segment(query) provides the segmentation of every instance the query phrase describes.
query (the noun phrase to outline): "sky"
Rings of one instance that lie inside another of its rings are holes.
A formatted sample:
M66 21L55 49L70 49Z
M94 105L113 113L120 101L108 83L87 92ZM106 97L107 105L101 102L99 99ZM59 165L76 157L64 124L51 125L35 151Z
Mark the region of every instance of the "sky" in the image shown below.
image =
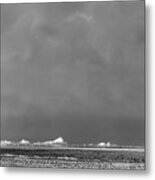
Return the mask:
M144 128L145 123L144 110L144 5L144 1L127 1L125 2L77 2L67 3L61 2L57 3L19 4L5 4L1 5L1 139L14 140L20 140L24 138L32 141L40 141L49 140L61 136L69 143L94 143L107 141L118 144L137 145L144 145Z

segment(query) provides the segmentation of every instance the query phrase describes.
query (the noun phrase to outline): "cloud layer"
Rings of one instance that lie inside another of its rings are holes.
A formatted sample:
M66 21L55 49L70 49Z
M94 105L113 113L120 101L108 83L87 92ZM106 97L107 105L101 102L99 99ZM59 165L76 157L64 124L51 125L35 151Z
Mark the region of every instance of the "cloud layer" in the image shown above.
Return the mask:
M141 0L137 2L119 2L63 3L26 4L2 5L1 28L1 70L2 126L2 135L4 139L9 138L25 138L34 132L34 137L29 137L36 139L40 131L49 137L51 128L53 135L58 135L60 130L65 138L73 135L72 128L74 123L85 132L89 127L89 122L97 123L102 126L108 125L109 130L112 129L118 118L123 119L124 124L131 124L131 131L134 131L134 123L139 123L139 127L144 126L144 68L144 4ZM144 131L140 127L138 139L143 139ZM118 133L118 137L124 136L123 132L117 132L116 128L116 135ZM88 142L91 137L91 131L89 131L87 137ZM141 142L144 140L137 140L136 143ZM130 132L126 136L130 138ZM66 127L63 132L64 123ZM106 134L101 132L101 136Z

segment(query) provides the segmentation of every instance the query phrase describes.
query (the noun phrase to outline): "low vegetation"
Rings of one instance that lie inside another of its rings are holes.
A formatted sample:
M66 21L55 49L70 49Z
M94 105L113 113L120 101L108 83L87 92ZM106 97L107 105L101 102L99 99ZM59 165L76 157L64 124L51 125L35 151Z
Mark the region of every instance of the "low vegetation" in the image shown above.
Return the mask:
M56 149L1 149L1 166L10 167L40 167L63 168L71 168L94 169L144 169L145 167L145 163L144 152L128 151L114 151L108 150L110 151L98 150L88 150Z

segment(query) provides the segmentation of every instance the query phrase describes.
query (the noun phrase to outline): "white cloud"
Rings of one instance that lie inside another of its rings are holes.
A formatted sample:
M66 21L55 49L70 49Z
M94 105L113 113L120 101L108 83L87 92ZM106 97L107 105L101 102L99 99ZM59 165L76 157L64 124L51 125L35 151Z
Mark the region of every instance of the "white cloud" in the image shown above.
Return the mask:
M29 144L31 143L27 140L22 139L19 143L22 144Z
M86 21L89 22L93 21L93 17L84 13L78 13L80 12L76 13L72 15L67 18L66 22L71 22L77 19L81 19Z
M54 143L63 143L64 141L62 137L59 137L52 142Z

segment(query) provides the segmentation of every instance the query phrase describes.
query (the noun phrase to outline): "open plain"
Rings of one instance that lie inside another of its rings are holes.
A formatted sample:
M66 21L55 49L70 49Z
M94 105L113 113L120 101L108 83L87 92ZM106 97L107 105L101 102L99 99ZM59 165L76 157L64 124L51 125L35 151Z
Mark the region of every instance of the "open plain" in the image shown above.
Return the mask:
M145 170L145 154L143 149L124 149L118 148L120 149L114 148L90 148L58 147L54 147L50 148L1 148L1 166L6 167L32 167L36 168L40 167L45 168L65 168L88 169L103 169L107 170L111 169L118 170L123 170L127 169L132 170Z

